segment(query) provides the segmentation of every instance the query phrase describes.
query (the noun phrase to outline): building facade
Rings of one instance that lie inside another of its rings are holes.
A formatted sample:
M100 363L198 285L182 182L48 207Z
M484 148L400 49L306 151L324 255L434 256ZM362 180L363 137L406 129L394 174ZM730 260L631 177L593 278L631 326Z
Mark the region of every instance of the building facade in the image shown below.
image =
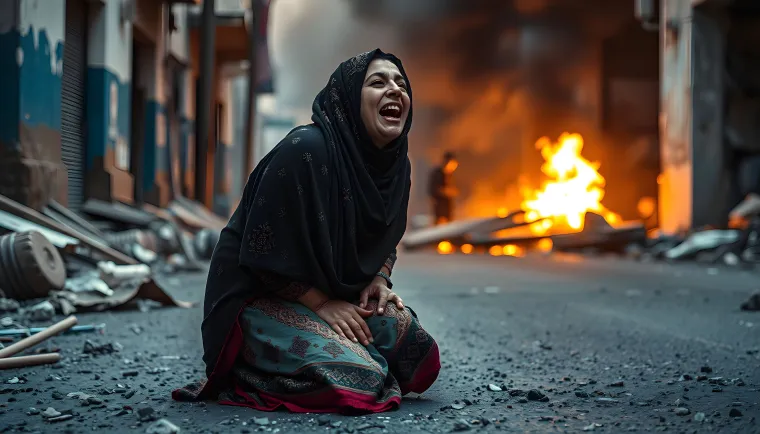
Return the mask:
M4 0L0 4L0 94L0 193L38 210L53 199L76 211L89 199L164 206L177 195L198 199L222 213L229 212L229 176L242 175L224 151L232 142L233 122L244 117L234 116L230 81L244 72L237 65L247 57L247 38L241 1L222 3L224 19L217 18L212 123L209 136L208 193L195 191L195 95L199 68L200 0Z

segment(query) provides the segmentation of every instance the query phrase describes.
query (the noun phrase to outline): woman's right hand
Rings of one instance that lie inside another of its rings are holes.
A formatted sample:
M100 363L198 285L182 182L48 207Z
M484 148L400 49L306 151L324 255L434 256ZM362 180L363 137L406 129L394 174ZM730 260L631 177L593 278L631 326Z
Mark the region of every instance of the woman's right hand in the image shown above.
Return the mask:
M368 345L373 342L373 338L364 318L372 315L372 311L364 309L345 301L339 300L330 300L321 304L314 312L322 319L330 325L332 329L342 337L346 337L357 343L361 342L364 345Z

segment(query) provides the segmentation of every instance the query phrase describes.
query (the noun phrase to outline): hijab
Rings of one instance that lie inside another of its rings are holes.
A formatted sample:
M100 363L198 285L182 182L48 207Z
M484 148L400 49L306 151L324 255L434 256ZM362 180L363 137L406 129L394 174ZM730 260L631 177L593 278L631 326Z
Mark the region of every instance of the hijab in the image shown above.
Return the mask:
M375 58L387 59L394 63L407 81L407 91L411 99L411 86L399 58L376 49L356 56L340 64L312 104L312 124L296 128L261 160L249 177L239 204L221 235L213 253L206 288L202 329L207 375L211 375L240 311L249 300L270 295L290 282L320 289L331 297L354 302L395 250L405 231L411 180L411 168L407 153L412 116L411 106L402 134L382 149L373 144L361 119L361 91L369 64Z

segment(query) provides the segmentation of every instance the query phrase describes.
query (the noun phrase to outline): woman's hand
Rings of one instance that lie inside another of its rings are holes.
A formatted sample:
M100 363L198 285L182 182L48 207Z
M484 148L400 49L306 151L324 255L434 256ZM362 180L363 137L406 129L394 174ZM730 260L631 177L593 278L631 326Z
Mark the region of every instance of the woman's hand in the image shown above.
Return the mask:
M330 325L332 329L342 337L346 337L357 343L361 342L364 345L368 345L373 342L373 338L364 318L372 315L372 311L358 307L351 303L340 300L329 300L320 304L314 311L318 316Z
M404 310L403 302L401 298L387 287L385 279L381 277L376 277L371 284L362 291L360 295L360 300L359 307L363 309L367 306L370 298L378 299L377 310L377 315L382 315L388 302L394 302L399 310Z

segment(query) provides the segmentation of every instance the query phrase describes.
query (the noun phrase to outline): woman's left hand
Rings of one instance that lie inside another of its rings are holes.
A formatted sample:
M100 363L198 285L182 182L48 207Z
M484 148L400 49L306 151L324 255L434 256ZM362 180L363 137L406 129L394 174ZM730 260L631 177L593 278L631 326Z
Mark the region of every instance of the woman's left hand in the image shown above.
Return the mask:
M402 299L395 293L388 288L385 281L382 277L377 277L372 283L361 292L359 307L364 308L366 307L370 298L378 299L377 310L377 315L382 315L388 302L395 303L398 309L401 310L404 308Z

